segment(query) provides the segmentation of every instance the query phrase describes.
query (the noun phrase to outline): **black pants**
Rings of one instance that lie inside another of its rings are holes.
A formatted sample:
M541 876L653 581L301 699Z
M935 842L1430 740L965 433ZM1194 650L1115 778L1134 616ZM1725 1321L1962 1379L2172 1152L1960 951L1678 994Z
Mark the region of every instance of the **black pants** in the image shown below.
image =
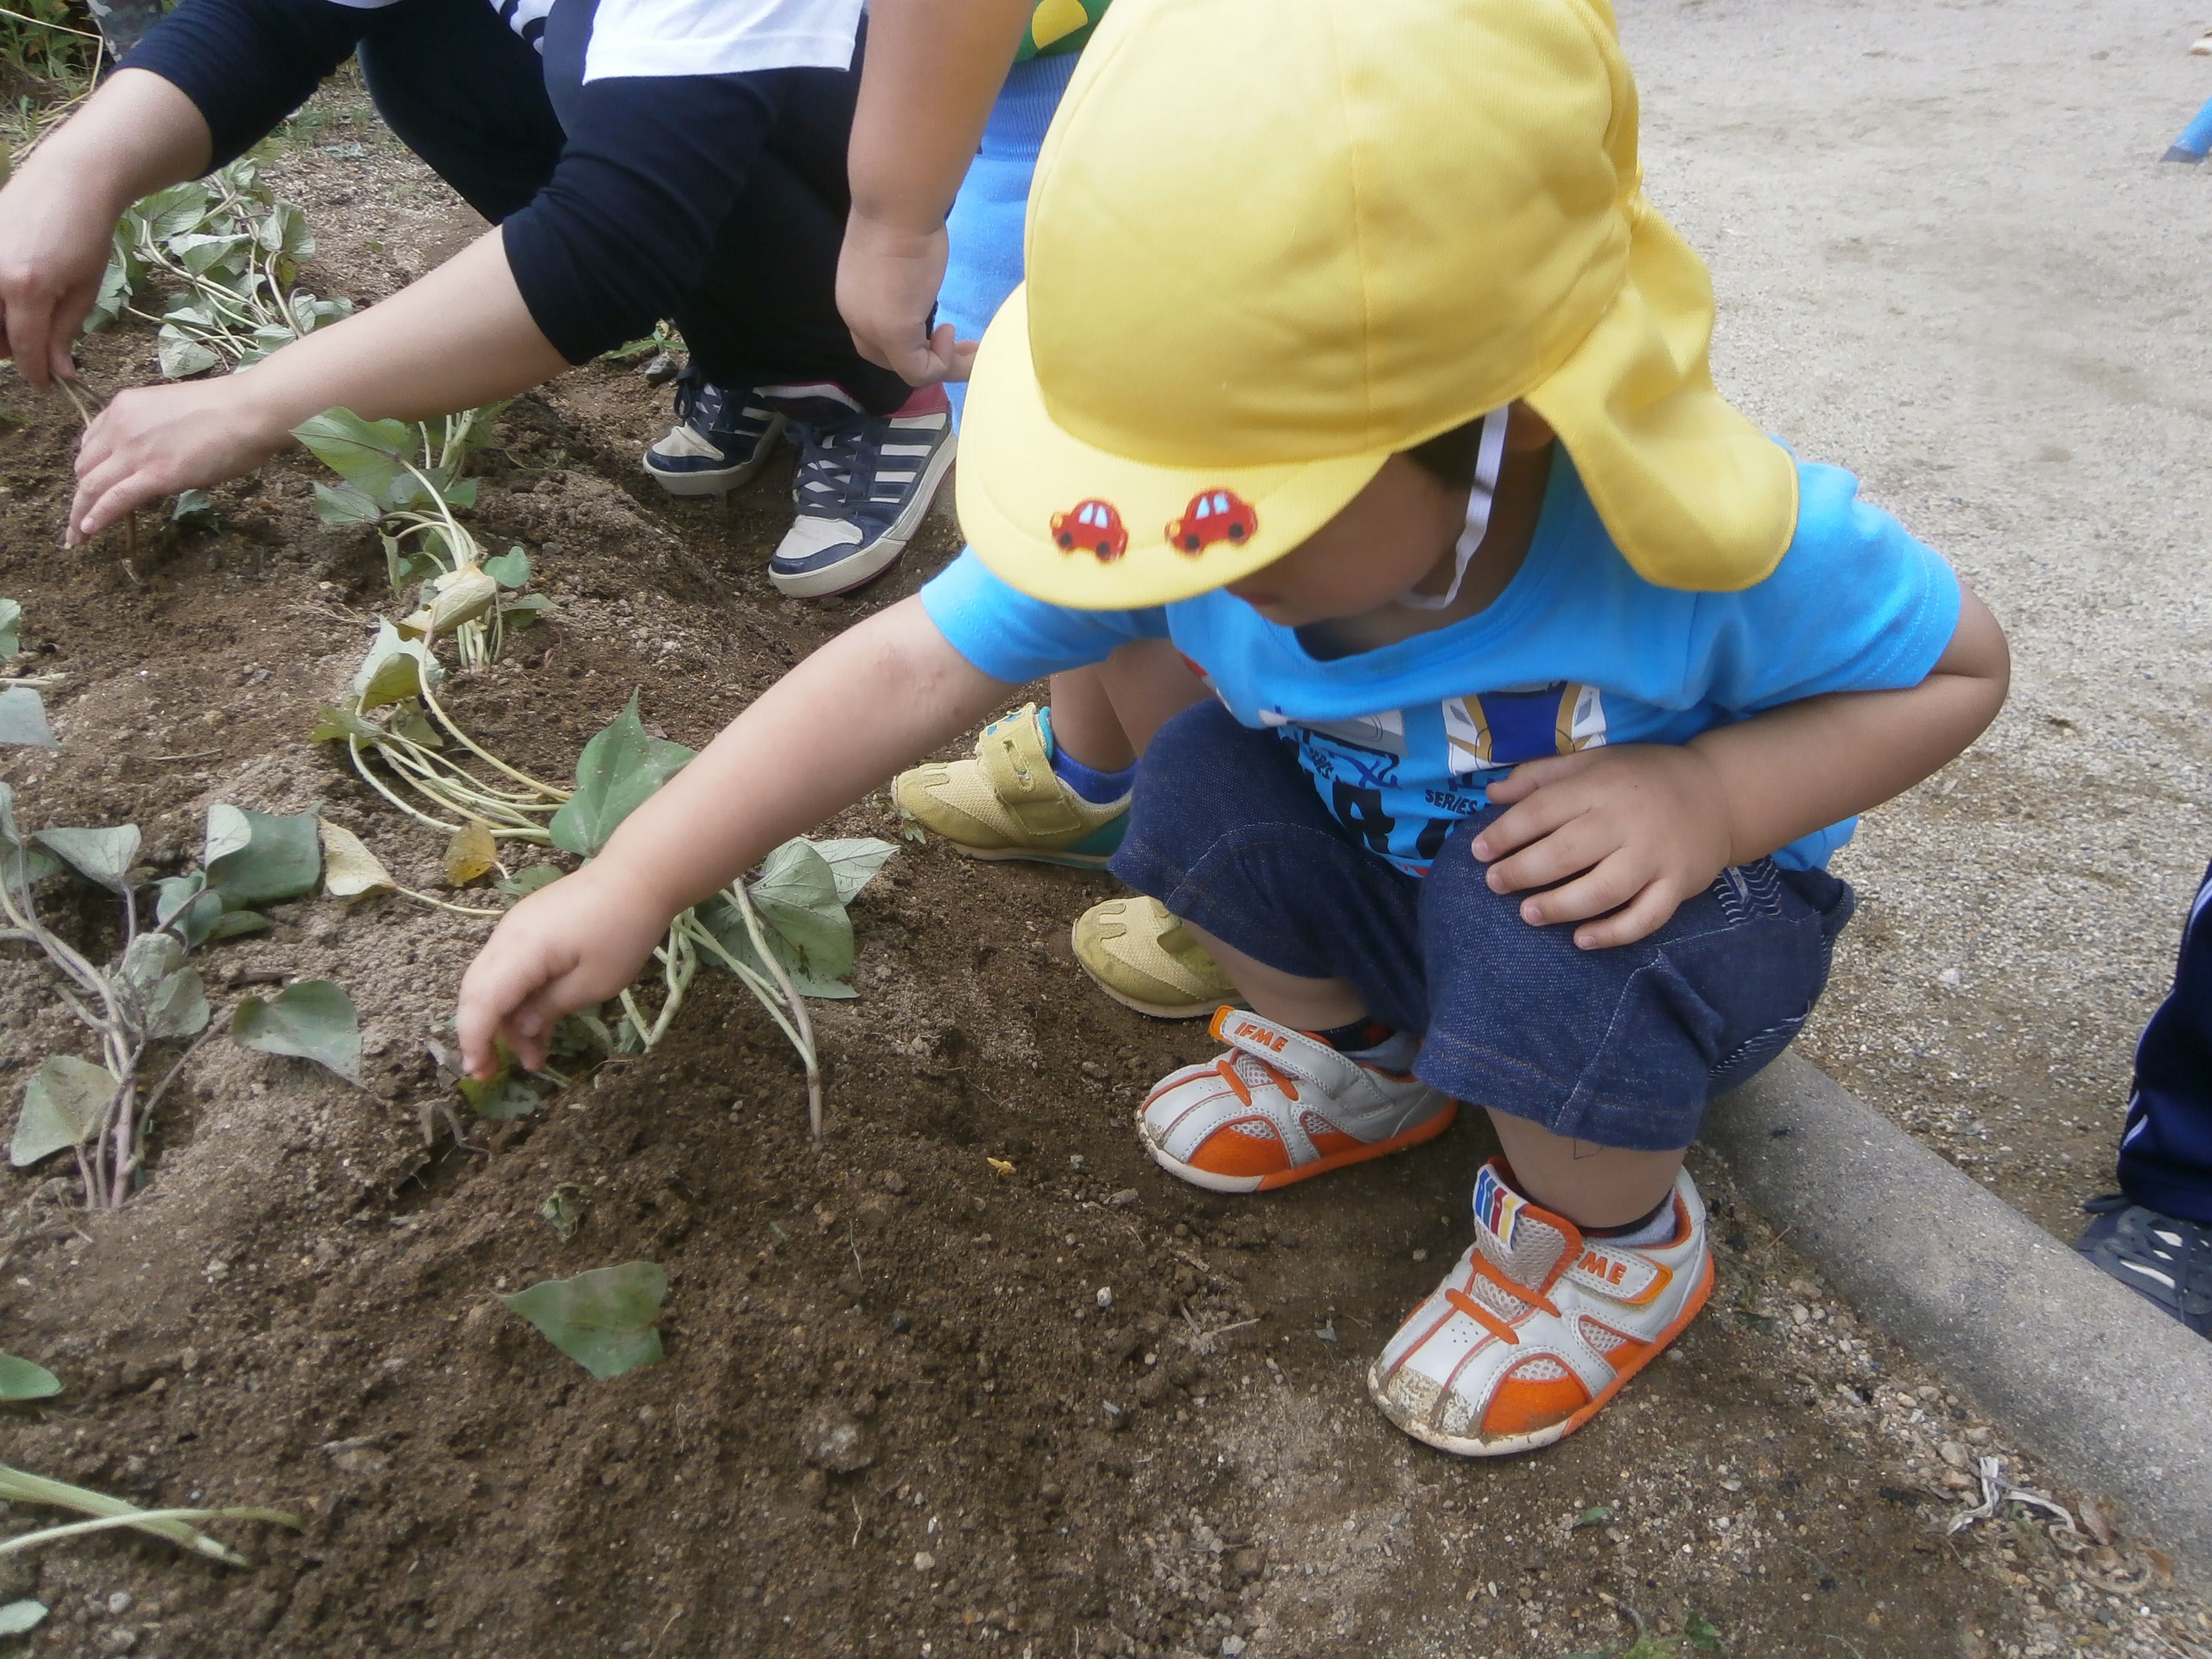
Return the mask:
M781 80L776 121L763 134L732 134L732 142L755 143L747 189L722 227L704 279L672 316L705 378L727 388L813 380L836 380L875 413L896 409L910 393L898 376L860 357L835 303L836 267L849 204L846 156L858 82L858 52L852 70L788 69L765 72ZM550 178L565 137L548 81L562 78L487 4L404 0L378 11L357 52L374 106L392 131L486 219L496 223L529 202Z

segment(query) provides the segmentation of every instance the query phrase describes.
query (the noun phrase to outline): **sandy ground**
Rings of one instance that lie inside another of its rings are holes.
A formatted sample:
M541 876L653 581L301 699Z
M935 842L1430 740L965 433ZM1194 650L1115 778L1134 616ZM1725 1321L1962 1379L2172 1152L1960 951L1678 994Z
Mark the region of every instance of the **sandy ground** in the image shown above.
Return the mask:
M1758 0L1625 1L1621 19L1644 97L1648 191L1711 262L1721 306L1715 361L1723 386L1803 454L1856 470L1867 493L1948 556L2005 623L2015 657L2013 698L1994 730L1963 760L1869 820L1835 867L1857 884L1863 908L1804 1052L2056 1232L2074 1236L2079 1198L2107 1188L2135 1037L2164 990L2187 900L2211 849L2201 671L2212 352L2201 308L2212 172L2155 161L2212 90L2212 63L2185 50L2211 18L2200 4L1758 3Z

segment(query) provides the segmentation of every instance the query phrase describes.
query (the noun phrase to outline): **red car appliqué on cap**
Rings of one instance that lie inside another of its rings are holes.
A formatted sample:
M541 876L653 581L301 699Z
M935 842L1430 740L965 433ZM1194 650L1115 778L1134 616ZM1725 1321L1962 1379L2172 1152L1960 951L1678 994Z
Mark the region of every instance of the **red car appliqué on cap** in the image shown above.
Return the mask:
M1073 511L1054 514L1049 525L1056 544L1066 552L1081 548L1091 551L1101 562L1109 562L1125 555L1129 538L1117 510L1109 502L1093 498L1082 501Z
M1256 510L1232 491L1216 489L1201 491L1191 500L1182 516L1169 522L1165 529L1166 540L1184 553L1194 555L1221 540L1240 544L1257 532Z

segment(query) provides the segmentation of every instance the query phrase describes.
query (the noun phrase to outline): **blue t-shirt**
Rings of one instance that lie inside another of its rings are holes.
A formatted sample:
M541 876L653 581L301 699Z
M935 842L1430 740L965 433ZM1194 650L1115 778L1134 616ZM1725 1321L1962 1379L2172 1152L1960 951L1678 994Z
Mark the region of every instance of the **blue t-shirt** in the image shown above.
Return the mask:
M1772 575L1740 592L1688 592L1655 586L1635 573L1612 542L1563 450L1558 450L1528 558L1503 593L1478 615L1382 648L1326 660L1310 654L1294 630L1272 623L1224 591L1139 611L1090 611L1051 605L1011 588L969 550L921 590L928 613L954 648L985 674L1014 684L1103 660L1115 647L1138 639L1169 637L1242 724L1278 730L1339 820L1371 849L1408 873L1422 873L1455 823L1487 805L1486 785L1519 763L1613 743L1681 744L1711 728L1822 693L1904 689L1923 681L1954 637L1961 592L1948 566L1882 511L1857 499L1856 478L1838 468L1800 463L1800 514L1791 544ZM1855 828L1850 819L1797 840L1773 855L1785 867L1820 867Z

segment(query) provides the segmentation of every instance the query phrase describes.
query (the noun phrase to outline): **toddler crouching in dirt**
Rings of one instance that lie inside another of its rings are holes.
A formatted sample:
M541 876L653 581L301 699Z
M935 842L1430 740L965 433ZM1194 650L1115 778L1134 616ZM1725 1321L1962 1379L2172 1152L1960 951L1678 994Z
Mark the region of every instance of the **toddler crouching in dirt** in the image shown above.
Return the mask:
M1006 702L1013 685L1146 639L1170 639L1218 696L1163 727L1144 756L1116 873L1185 918L1252 1008L1215 1017L1226 1055L1164 1079L1141 1109L1139 1134L1164 1168L1215 1191L1265 1190L1429 1139L1467 1099L1486 1109L1504 1152L1477 1174L1474 1243L1376 1358L1369 1386L1390 1419L1432 1446L1488 1455L1543 1446L1582 1425L1697 1314L1712 1282L1702 1206L1681 1162L1708 1100L1778 1054L1812 1009L1851 895L1821 867L1860 812L1948 762L1994 717L2008 672L1998 627L1937 557L1857 495L1849 474L1796 461L1719 398L1706 364L1712 297L1704 268L1640 195L1633 89L1606 8L1589 0L1116 0L1067 94L1040 165L1028 229L1029 280L989 328L970 385L959 492L972 550L923 590L817 652L750 708L578 873L520 904L465 979L459 1025L469 1064L487 1074L496 1036L535 1065L556 1018L627 986L672 915Z

